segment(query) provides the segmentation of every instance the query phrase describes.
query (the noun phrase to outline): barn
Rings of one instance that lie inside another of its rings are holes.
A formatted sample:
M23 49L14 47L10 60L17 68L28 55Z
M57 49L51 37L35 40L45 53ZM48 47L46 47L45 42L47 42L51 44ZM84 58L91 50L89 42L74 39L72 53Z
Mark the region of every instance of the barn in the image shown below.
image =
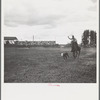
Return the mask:
M17 41L19 40L15 37L4 37L4 44L15 44L16 40Z

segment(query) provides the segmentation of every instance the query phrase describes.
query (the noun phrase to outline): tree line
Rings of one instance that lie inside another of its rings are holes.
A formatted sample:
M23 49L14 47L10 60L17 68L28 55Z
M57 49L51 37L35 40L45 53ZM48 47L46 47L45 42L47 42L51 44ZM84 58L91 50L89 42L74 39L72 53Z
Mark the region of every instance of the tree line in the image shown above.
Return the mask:
M82 45L85 46L96 46L96 43L97 35L96 31L92 30L85 30L82 35Z

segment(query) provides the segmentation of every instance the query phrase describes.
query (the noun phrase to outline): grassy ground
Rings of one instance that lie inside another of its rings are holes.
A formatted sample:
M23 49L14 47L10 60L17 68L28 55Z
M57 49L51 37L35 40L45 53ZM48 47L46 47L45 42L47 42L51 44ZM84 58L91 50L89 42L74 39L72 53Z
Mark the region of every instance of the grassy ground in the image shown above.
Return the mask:
M30 49L24 48L5 48L5 52L4 50L5 55L4 62L5 60L4 67L4 81L9 83L31 83L29 82L36 83L95 83L96 81L96 52L95 48L83 48L79 59L78 58L76 59L73 58L69 48L42 48L36 47L34 48L28 48ZM60 53L67 51L68 51L70 57L65 61L61 56Z

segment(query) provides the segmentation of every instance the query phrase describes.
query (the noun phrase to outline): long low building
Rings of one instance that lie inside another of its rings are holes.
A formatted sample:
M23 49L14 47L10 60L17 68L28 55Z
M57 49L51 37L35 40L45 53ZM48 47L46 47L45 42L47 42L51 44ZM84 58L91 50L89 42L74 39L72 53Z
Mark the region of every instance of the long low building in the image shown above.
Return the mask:
M19 40L15 37L4 37L4 44L9 44L13 45L11 44L21 46L25 45L23 46L32 45L30 46L34 45L32 46L36 45L40 46L45 45L49 45L47 46L52 45L56 45L56 41L17 41Z
M16 45L55 45L56 43L56 41L16 41Z

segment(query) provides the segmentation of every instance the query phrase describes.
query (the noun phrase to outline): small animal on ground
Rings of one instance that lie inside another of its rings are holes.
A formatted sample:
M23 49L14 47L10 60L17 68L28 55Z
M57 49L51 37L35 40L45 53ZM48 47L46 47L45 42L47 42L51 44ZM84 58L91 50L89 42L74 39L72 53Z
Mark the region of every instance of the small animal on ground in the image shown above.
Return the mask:
M65 53L61 53L61 56L66 60L69 56L69 55L66 51Z

